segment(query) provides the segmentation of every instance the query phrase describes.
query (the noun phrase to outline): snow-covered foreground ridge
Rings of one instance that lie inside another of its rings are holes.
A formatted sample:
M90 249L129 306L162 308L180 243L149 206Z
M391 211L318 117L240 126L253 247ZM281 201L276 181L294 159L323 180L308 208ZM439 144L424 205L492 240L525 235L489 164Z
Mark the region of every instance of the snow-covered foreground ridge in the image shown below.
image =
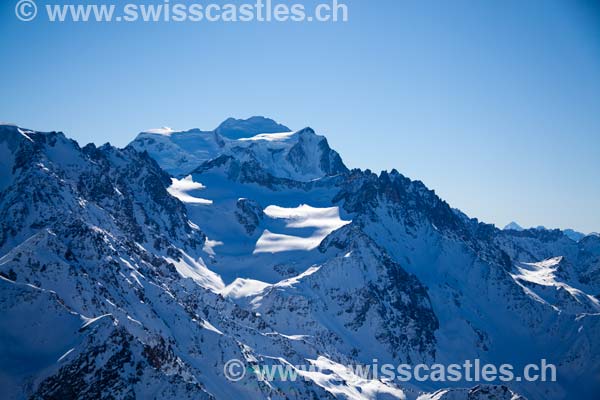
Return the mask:
M600 389L600 238L544 229L496 229L453 209L423 184L397 173L349 170L324 137L307 128L295 132L266 118L254 117L248 120L227 120L214 131L158 129L141 133L126 149L78 144L57 132L39 132L0 124L0 379L4 398L310 399L315 398L372 399L518 399L594 399ZM544 359L557 366L557 382L396 381L354 375L343 366L379 364L457 364L476 359L487 364L512 364L516 370ZM239 360L244 371L262 371L268 366L320 365L324 367L293 382L261 379L260 374L248 373L235 383L226 376L229 360Z

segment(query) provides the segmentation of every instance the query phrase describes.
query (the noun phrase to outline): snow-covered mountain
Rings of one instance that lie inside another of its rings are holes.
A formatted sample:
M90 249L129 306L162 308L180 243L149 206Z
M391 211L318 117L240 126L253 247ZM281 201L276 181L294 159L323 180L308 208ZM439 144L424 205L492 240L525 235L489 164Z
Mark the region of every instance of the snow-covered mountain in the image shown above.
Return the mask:
M338 154L330 148L325 138L317 135L309 128L294 132L272 120L261 117L253 117L247 120L228 119L213 131L202 131L197 129L181 132L174 132L168 128L156 129L141 133L129 146L141 151L146 151L157 160L164 170L175 176L183 176L190 173L204 162L216 159L220 156L230 156L252 168L257 167L265 170L275 177L291 179L298 181L307 181L348 171Z
M0 378L6 398L243 398L449 399L594 398L600 388L600 237L592 235L575 240L566 231L499 229L470 218L451 207L419 181L412 181L397 172L349 171L324 137L307 128L295 132L264 117L245 120L229 119L213 131L157 129L142 133L126 148L80 146L62 134L36 132L9 125L0 126L0 359ZM545 358L558 366L558 382L489 382L489 386L468 382L398 382L355 375L343 365L379 363L457 363L476 358L493 364L512 363L517 369ZM238 358L252 372L266 365L314 365L322 368L293 382L268 382L251 372L235 383L223 375L226 362Z

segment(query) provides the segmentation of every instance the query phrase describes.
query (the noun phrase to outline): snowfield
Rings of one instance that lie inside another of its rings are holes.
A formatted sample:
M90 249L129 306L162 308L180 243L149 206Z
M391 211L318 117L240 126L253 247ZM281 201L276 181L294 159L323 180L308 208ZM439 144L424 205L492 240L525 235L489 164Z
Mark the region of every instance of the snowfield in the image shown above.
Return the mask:
M323 208L316 208L304 204L294 208L287 208L271 205L265 208L263 212L267 216L274 219L283 221L284 225L282 230L289 233L274 233L265 229L256 244L254 254L261 253L275 253L296 250L312 250L318 247L322 240L332 232L351 222L352 221L345 221L340 218L338 207ZM295 236L290 234L296 229L300 229L305 228L309 230L309 236Z

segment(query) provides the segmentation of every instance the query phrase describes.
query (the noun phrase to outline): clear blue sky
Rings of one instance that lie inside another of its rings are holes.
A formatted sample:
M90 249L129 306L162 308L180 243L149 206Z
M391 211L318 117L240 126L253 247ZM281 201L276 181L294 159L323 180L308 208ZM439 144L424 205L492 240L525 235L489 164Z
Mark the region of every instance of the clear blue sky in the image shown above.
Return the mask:
M39 130L61 130L82 143L111 143L123 147L142 129L165 126L181 129L196 127L210 129L229 116L267 115L295 129L309 125L327 136L349 166L376 170L396 168L409 177L422 180L451 204L480 219L502 225L514 220L525 226L571 227L587 232L600 230L600 9L593 1L571 0L452 0L448 1L404 0L348 0L351 21L337 24L295 23L218 23L52 24L38 20L24 24L14 16L14 0L0 4L0 120Z

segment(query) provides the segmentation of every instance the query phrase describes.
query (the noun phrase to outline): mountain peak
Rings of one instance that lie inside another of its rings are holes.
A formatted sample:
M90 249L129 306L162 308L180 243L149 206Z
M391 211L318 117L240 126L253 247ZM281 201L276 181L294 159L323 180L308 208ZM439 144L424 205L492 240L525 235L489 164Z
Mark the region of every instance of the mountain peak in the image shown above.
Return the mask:
M266 133L275 133L290 132L291 130L287 127L278 123L272 119L261 116L254 116L247 119L242 119L228 118L217 127L215 131L226 138L233 139L247 138Z
M295 132L269 118L258 116L244 119L229 118L213 131L204 132L196 129L181 132L157 130L143 132L129 145L139 151L147 151L159 164L163 169L175 176L185 176L206 162L217 158L222 155L230 155L242 162L256 162L275 177L303 181L308 181L347 172L347 169L338 153L331 149L325 137L317 134L312 128L307 127Z
M503 228L503 230L509 230L522 231L525 229L522 227L517 223L513 221L512 221Z
M315 131L310 127L306 127L297 132L299 136L308 135L316 135Z

